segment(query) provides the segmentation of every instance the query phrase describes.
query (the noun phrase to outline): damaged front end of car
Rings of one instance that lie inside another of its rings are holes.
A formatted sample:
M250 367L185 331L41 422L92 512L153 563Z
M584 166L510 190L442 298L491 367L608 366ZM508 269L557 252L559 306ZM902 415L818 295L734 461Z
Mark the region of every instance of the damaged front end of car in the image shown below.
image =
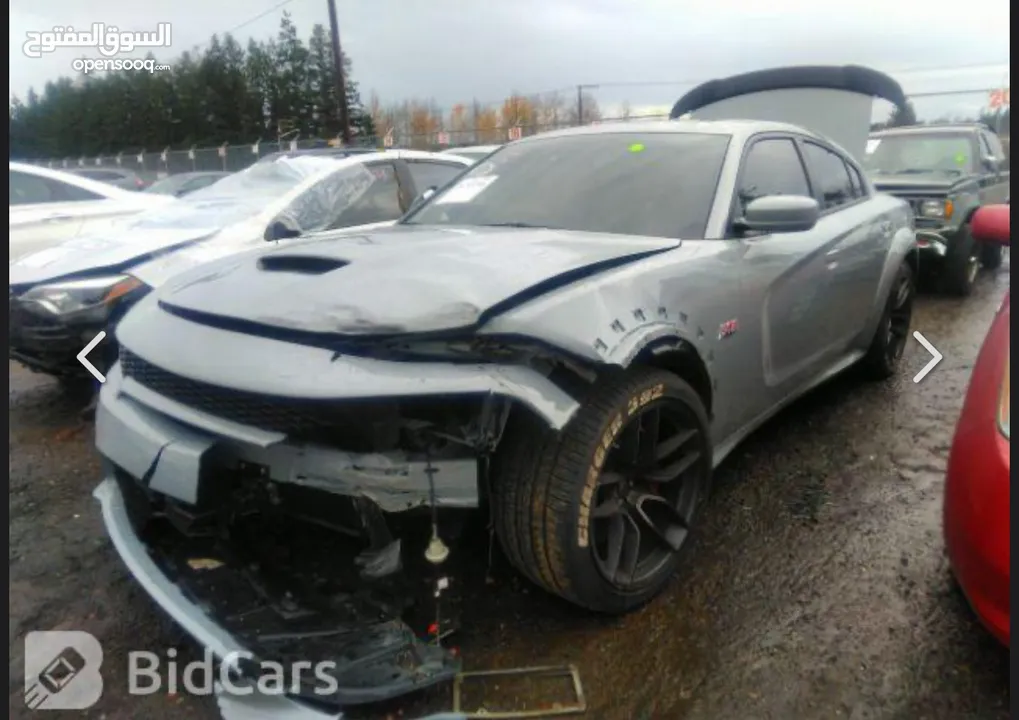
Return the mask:
M435 362L435 353L462 354L456 343L425 344L420 350L429 360L414 360L406 347L374 348L388 357L367 357L288 345L290 361L323 384L357 389L355 398L286 397L230 388L171 372L135 351L139 323L129 318L118 333L122 353L102 389L96 419L96 442L104 464L104 481L96 491L111 540L133 574L164 610L219 659L241 652L249 661L239 669L256 674L259 661L330 668L325 685L310 673L294 686L296 697L340 707L388 699L450 679L461 669L457 655L442 642L457 627L458 553L449 554L467 514L486 504L486 460L497 447L512 406L528 407L553 427L564 426L577 403L548 378L556 363L524 349L502 350L513 355L514 364L500 364L492 347L470 350L484 353L489 362ZM166 315L167 329L200 346L208 328ZM245 336L252 353L272 354L277 341Z

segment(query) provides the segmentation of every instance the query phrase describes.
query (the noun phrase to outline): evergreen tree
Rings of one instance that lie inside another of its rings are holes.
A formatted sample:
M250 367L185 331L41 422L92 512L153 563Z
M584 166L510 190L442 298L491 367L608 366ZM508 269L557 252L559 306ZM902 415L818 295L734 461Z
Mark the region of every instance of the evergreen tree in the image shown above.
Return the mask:
M329 138L340 134L334 67L328 32L321 24L313 27L308 44L302 40L289 14L284 12L276 38L263 41L250 40L245 49L231 35L212 36L206 46L173 58L169 72L122 71L59 79L46 83L40 94L31 88L23 99L11 98L9 109L10 157L48 159L73 158L136 152L142 148L153 153L169 146L177 149L275 139L278 133L298 131L303 138ZM350 77L351 59L344 57L347 102L352 132L361 137L375 134L370 115L362 104L356 82Z

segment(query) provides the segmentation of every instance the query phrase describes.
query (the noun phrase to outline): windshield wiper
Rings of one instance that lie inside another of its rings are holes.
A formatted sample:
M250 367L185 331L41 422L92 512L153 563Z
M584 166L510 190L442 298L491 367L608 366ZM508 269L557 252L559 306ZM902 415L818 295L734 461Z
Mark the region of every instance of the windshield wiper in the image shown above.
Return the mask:
M541 225L522 222L502 222L498 223L477 223L474 225L481 227L503 227L514 228L537 229L562 229L558 227L547 225Z
M903 174L901 175L918 174L944 173L957 174L961 174L961 171L956 169L938 168L905 168L893 171L889 174Z

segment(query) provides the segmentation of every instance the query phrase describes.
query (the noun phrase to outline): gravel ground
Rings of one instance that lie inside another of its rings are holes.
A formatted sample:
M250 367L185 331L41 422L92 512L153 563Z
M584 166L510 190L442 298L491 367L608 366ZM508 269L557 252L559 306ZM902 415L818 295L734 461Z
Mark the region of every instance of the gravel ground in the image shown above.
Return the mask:
M888 384L868 384L849 374L812 393L755 434L718 469L713 493L683 569L669 590L641 612L621 619L593 618L550 598L521 581L497 557L491 584L483 582L484 557L469 592L464 627L456 639L468 670L570 662L579 666L592 719L902 718L917 719L1009 718L1009 656L978 627L951 583L939 530L943 472L952 432L979 345L1008 284L1008 262L996 275L982 277L974 296L964 301L925 295L919 299L913 323L946 357L920 385L910 380L930 356L911 340L900 379ZM23 696L23 636L29 630L78 629L90 631L104 643L106 692L98 705L74 716L93 718L215 718L214 701L180 694L130 697L126 683L127 651L178 649L180 662L198 652L132 582L104 536L92 491L99 466L91 445L92 427L76 421L78 407L60 394L55 383L10 364L10 446L10 717L27 717ZM392 706L359 712L358 717L413 716L450 707L446 688ZM513 702L535 688L487 685L479 702Z

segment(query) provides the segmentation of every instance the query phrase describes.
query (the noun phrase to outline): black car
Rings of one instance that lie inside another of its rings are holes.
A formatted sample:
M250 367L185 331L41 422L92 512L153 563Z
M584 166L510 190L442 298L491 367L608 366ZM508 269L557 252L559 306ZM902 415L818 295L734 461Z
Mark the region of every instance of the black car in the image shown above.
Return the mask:
M977 244L969 228L970 217L983 205L1007 202L1010 191L1009 159L998 136L981 124L933 124L892 128L870 134L863 163L876 189L909 201L914 213L917 237L923 260L921 265L936 271L947 291L959 295L969 294L981 266L990 269L998 268L1002 261L1002 246Z
M67 172L94 180L106 183L128 190L144 190L148 184L144 179L132 171L118 168L75 168L67 170Z

